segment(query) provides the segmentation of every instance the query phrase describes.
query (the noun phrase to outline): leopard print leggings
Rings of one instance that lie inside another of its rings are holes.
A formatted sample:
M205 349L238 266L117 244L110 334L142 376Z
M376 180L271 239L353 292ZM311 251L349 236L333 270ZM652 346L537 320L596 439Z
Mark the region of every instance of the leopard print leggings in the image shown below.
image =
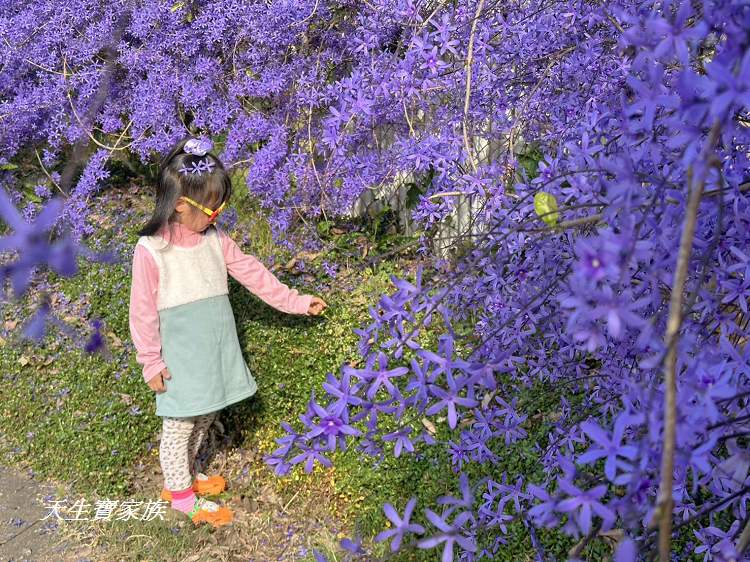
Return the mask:
M218 411L198 416L186 417L163 417L163 428L159 452L160 456L160 463L165 482L165 489L172 491L180 491L191 487L195 474L199 471L197 455L204 438Z

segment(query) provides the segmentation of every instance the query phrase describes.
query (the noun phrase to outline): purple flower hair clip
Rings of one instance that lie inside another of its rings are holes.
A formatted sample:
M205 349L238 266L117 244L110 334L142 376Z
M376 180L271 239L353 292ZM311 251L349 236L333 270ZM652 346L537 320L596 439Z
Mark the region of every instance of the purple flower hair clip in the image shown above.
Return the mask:
M213 147L211 140L204 138L199 139L195 138L191 138L184 144L184 152L196 156L205 156ZM205 158L186 166L184 166L178 170L184 174L194 174L201 175L212 171L215 164L208 158Z
M205 138L191 138L185 143L184 148L184 152L195 155L199 156L203 156L213 148L212 140Z

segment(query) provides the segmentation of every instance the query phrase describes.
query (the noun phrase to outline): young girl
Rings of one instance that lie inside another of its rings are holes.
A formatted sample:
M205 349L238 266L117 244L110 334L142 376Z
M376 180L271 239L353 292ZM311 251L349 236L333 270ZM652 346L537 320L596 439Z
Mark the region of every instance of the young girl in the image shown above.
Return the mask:
M156 415L163 417L160 463L165 482L161 497L196 523L203 522L218 526L232 521L232 511L196 495L217 494L225 488L226 481L219 475L209 477L198 471L197 453L208 428L219 410L255 394L257 385L242 356L228 294L227 273L264 301L283 312L317 316L328 305L318 297L303 295L283 284L254 257L243 253L235 242L213 224L231 196L231 182L221 162L211 151L211 140L188 137L177 143L161 163L158 178L155 209L150 220L139 232L140 237L134 250L130 304L130 330L145 381L156 393Z

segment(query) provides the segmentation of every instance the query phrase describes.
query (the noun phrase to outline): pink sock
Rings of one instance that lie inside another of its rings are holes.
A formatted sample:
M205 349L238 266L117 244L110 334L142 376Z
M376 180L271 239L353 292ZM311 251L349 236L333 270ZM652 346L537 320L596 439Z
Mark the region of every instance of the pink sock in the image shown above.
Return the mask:
M179 491L172 491L171 494L172 498L171 507L184 513L188 513L193 509L195 502L196 496L191 486L187 489Z

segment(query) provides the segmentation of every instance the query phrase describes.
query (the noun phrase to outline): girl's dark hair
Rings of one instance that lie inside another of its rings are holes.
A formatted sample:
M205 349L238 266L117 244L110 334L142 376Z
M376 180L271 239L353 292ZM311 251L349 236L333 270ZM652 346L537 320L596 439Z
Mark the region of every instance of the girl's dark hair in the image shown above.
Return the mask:
M138 232L138 236L152 236L165 226L171 229L172 224L176 222L177 214L175 206L180 196L186 196L207 207L216 208L231 197L232 185L228 174L220 160L210 152L203 156L198 156L184 152L184 145L193 136L186 136L174 145L168 154L161 160L156 184L155 207L151 218ZM182 167L189 167L204 158L208 158L215 165L210 173L194 174L190 173L184 174L179 171ZM211 224L208 228L215 229L215 225ZM197 212L201 211L190 206Z

